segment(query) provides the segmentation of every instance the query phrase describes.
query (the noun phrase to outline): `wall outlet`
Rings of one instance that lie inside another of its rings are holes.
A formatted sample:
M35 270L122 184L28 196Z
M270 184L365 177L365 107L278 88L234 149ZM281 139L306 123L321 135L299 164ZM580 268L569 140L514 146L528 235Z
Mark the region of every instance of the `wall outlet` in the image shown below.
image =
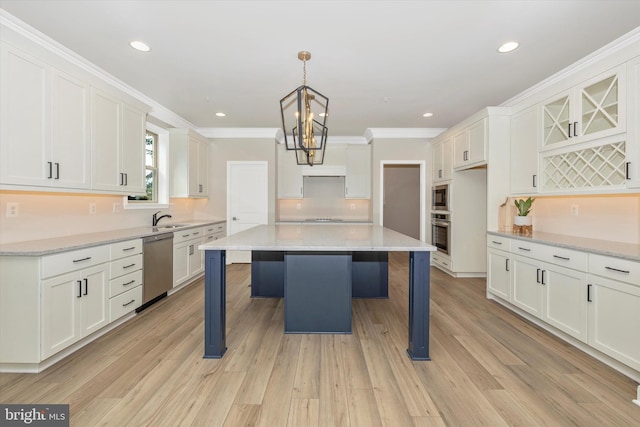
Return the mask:
M122 207L123 206L119 203L113 203L113 213L117 213L121 211Z
M578 216L579 214L579 205L575 204L572 204L571 207L571 215L574 216Z
M94 215L92 214L96 214L97 210L97 208L96 203L90 203L89 206L89 214Z
M351 203L350 205L350 209L353 210L355 210L356 206L355 203Z
M296 209L299 210L301 209L301 203L297 203L296 205Z
M18 203L12 202L8 203L7 202L7 206L6 215L8 217L17 217L19 212L18 207Z

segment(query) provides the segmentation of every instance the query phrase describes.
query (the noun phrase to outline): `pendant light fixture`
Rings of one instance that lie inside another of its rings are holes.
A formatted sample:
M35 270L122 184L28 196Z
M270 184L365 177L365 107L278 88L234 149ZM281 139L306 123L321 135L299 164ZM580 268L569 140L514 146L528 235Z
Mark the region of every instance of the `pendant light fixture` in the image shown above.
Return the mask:
M303 84L280 100L280 104L285 144L287 150L295 150L297 164L310 166L322 164L324 159L328 129L326 125L328 114L328 98L306 85L306 63L311 57L311 53L306 51L300 51L297 58L303 62Z

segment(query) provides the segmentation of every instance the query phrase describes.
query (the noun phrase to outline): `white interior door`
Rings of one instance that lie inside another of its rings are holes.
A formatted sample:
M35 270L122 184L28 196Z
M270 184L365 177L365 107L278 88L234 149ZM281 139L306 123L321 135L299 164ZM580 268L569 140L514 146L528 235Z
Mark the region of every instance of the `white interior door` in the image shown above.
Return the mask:
M228 236L262 224L267 224L268 220L268 163L264 161L227 161L227 212ZM227 251L227 261L233 263L251 263L251 251Z

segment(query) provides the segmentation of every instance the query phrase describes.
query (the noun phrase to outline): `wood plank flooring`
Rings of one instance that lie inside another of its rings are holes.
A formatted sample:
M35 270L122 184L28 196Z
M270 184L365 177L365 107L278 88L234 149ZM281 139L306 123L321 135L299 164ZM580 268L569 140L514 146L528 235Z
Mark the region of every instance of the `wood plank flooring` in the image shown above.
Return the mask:
M221 360L203 360L203 286L201 281L143 311L140 315L40 374L0 374L0 401L4 403L69 403L72 426L266 426L271 427L334 426L640 426L640 407L631 404L638 384L485 298L485 279L454 279L432 268L431 362L412 362L407 355L408 254L395 252L389 256L390 299L386 300L353 300L353 333L349 335L283 335L283 302L279 299L250 299L250 265L235 264L227 267L227 352Z

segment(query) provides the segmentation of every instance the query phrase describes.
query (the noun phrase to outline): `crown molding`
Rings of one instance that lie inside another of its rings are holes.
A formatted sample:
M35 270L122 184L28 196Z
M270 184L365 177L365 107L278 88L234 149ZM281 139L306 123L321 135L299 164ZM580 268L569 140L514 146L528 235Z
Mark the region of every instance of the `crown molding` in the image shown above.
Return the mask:
M434 138L446 130L446 128L367 128L365 131L364 136L368 143L370 143L376 139L392 139L390 138L399 139L429 139Z
M278 128L234 128L202 127L200 128L196 128L196 131L207 138L216 139L240 139L238 138L249 139L255 138L258 139L263 138L268 139L277 140L277 134L283 132Z
M602 61L613 54L626 48L636 43L640 42L640 26L622 36L574 63L504 102L499 106L512 106L524 101L543 90L548 88L574 74Z

